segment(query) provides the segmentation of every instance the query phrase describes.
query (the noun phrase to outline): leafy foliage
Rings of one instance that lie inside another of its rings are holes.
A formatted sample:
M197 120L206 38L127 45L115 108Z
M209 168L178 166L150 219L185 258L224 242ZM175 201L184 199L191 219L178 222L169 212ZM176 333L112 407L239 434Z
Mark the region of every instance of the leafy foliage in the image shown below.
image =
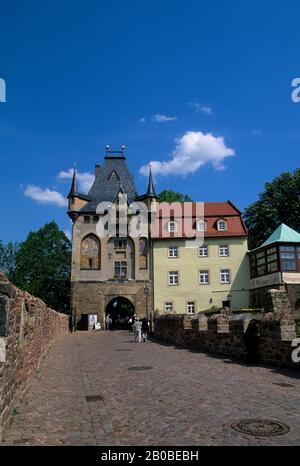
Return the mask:
M244 213L244 219L249 232L249 248L255 248L262 244L282 222L299 232L300 230L300 168L291 173L283 173L277 177L271 182L266 183L264 192L259 194L259 199L248 207Z
M191 197L185 194L184 194L170 190L164 190L159 195L158 194L159 202L192 202L192 201Z
M9 279L18 287L40 298L46 302L48 306L58 311L67 313L69 309L70 295L71 242L59 228L55 222L50 222L36 232L30 232L26 240L15 246L9 242L6 247L0 242L0 266L7 274ZM5 252L4 256L1 251Z
M20 246L20 243L14 242L16 243L10 242L5 245L0 239L0 268L6 275L10 281L14 282L15 278L16 262L16 255L18 250Z

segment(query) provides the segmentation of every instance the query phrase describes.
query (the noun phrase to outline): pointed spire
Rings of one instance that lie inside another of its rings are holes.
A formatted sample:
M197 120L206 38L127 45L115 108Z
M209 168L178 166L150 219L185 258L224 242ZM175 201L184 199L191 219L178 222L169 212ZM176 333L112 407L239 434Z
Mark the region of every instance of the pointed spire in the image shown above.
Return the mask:
M155 191L153 180L152 173L151 165L149 165L149 176L148 187L146 195L148 197L156 198L157 197Z
M76 164L74 164L74 168L72 182L70 191L68 195L68 198L74 197L78 196L77 182L76 171Z

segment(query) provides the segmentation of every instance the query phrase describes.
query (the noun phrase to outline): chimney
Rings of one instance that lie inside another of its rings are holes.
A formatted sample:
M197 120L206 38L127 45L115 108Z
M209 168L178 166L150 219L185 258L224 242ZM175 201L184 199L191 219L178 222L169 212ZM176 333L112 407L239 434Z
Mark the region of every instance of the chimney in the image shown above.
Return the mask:
M100 165L95 165L95 177L99 176L100 172Z

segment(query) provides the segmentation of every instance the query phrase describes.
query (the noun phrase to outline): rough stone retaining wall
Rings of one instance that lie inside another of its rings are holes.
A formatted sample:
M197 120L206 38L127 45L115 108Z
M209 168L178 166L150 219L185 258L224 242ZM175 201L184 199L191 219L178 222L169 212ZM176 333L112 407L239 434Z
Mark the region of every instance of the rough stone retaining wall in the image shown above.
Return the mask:
M48 308L44 302L14 287L0 270L0 440L3 436L3 432L18 401L27 390L36 371L49 349L54 340L68 333L69 329L69 317Z
M164 341L193 348L202 351L242 358L246 356L246 347L243 341L243 336L251 319L240 316L228 316L220 314L207 318L204 314L194 318L184 315L165 315L155 318L155 337ZM269 299L275 303L273 312L266 313L260 320L260 332L259 361L266 364L281 366L292 366L300 369L300 365L292 362L291 354L293 350L292 341L296 338L295 323L293 316L285 300L284 292L271 289ZM279 305L280 297L278 293L282 293L282 306Z

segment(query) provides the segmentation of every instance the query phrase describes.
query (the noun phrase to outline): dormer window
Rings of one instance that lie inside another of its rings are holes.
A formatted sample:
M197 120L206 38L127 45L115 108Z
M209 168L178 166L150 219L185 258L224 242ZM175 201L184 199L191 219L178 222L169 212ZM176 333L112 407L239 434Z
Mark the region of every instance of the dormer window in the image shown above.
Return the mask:
M197 223L197 230L198 232L202 232L207 230L207 222L203 220L199 220Z
M177 223L174 221L170 221L168 224L168 232L173 233L177 232Z
M217 227L218 231L222 232L223 231L227 231L227 222L224 220L219 220L217 223Z
M113 171L110 175L108 179L114 181L120 180L119 179L119 178L115 171Z

